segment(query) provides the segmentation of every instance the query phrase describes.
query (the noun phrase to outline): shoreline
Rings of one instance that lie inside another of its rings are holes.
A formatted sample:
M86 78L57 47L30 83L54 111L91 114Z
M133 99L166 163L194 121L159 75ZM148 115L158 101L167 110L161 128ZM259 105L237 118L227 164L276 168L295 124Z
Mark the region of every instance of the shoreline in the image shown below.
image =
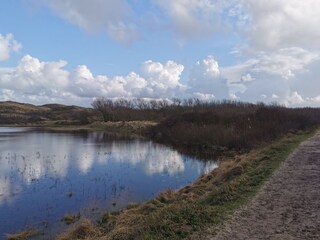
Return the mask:
M118 212L112 213L101 213L102 217L97 223L93 224L86 219L82 219L65 232L59 235L57 239L77 239L78 232L87 229L85 232L87 239L121 239L134 238L142 232L146 235L143 239L160 239L168 235L171 239L178 239L192 236L198 232L203 230L206 226L221 224L226 219L236 210L242 206L256 194L259 188L263 183L289 154L303 141L307 139L315 133L315 131L304 132L290 133L284 137L250 152L245 154L225 157L218 168L209 174L202 176L189 186L186 186L176 192L169 190L164 192L150 200L142 203L128 206ZM5 127L35 127L55 131L105 131L113 133L125 134L136 134L143 137L143 132L149 127L158 124L154 122L145 122L135 121L133 122L124 122L106 123L100 122L78 127L80 126L20 125L10 125ZM263 166L267 172L254 186L252 189L247 189L243 192L237 192L237 189L242 187L243 181L248 181L247 177L260 166L260 160L264 164L264 159L271 161L272 169L267 166ZM277 159L270 160L270 156ZM241 197L235 200L235 196ZM153 232L156 228L155 236ZM160 221L164 221L163 225ZM126 229L125 233L122 229Z
M85 235L86 239L162 239L166 237L170 239L192 238L199 232L205 228L212 225L216 226L222 223L227 219L238 209L249 201L258 191L263 184L289 155L293 151L298 147L300 143L308 139L315 134L315 131L308 131L292 134L288 134L284 137L259 149L253 150L246 154L236 156L231 159L222 161L219 167L210 173L202 176L191 185L176 191L169 190L161 193L153 199L140 204L129 206L118 212L114 213L104 213L100 221L94 224L87 220L80 221L68 231L63 233L58 236L58 240L71 239L77 239L79 231L82 233L84 228L91 230Z
M83 124L79 125L73 124L61 124L58 122L51 121L49 122L20 124L1 124L0 127L29 127L42 129L55 131L59 132L59 131L63 132L64 131L68 132L69 131L105 131L115 133L140 134L142 134L150 127L157 125L159 123L152 121L128 121L108 122L104 122L98 121L88 124Z

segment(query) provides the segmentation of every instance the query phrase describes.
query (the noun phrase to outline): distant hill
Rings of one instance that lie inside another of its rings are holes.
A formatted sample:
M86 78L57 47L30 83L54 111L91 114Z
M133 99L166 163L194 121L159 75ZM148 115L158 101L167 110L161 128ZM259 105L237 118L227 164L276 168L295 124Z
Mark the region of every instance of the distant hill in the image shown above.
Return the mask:
M10 101L0 102L0 124L4 125L7 124L18 124L47 123L64 124L87 123L90 117L94 116L94 110L90 108L85 108L77 106L70 106L58 104L49 104L38 106L30 104L14 102Z

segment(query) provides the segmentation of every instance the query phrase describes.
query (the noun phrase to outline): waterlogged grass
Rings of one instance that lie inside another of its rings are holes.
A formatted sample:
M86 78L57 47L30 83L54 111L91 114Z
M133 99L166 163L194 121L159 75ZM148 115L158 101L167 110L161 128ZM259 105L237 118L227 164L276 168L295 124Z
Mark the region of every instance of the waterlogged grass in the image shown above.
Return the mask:
M24 240L28 239L41 235L41 231L34 229L28 229L21 231L21 232L9 234L6 234L6 239L9 240Z
M195 234L200 232L210 226L221 223L237 209L255 195L266 179L270 177L274 170L278 168L281 163L300 143L313 135L315 131L291 133L267 146L233 158L222 162L219 168L208 174L201 177L191 186L187 186L176 192L169 190L162 193L155 198L145 203L132 206L116 214L105 214L101 220L96 226L99 236L104 239L173 239L196 238ZM91 238L97 239L98 235Z
M66 223L68 225L75 223L76 221L80 219L81 215L80 217L80 213L78 213L75 215L67 213L68 214L65 214L61 220L62 221Z

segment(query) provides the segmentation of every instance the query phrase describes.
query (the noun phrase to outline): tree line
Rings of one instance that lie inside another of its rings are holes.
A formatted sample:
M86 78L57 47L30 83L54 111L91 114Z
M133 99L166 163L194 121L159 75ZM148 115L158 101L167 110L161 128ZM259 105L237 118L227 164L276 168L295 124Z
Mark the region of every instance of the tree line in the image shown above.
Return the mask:
M234 101L213 101L209 102L196 99L184 99L158 100L136 99L129 100L123 99L114 100L103 98L98 98L92 103L93 108L100 112L104 121L120 121L145 120L158 121L157 125L149 129L147 135L157 141L174 146L183 151L199 153L205 157L213 153L222 154L231 150L236 151L247 151L266 143L270 142L291 132L302 131L318 127L320 126L320 109L316 108L289 108L276 104L269 104L259 103L257 104Z
M240 106L245 107L250 106L254 106L254 104L228 100L218 101L202 101L196 98L181 99L177 98L169 99L147 99L143 98L125 99L126 98L113 99L102 97L98 97L92 103L92 107L101 114L103 121L123 121L144 120L159 121L169 116L185 112L196 112L208 110L213 108L231 106L235 107Z

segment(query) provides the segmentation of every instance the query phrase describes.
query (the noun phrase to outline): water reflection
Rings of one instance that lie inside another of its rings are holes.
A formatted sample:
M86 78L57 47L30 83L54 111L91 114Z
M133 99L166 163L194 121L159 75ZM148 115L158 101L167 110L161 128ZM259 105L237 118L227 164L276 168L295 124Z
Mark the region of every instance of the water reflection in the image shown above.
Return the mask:
M179 188L193 181L201 174L209 171L216 167L215 162L202 162L195 159L191 159L171 149L149 141L121 138L102 133L85 133L81 134L59 133L53 133L31 129L0 128L0 227L0 233L15 231L28 225L45 221L54 222L58 225L59 219L67 212L78 211L82 209L94 209L98 207L108 210L114 210L125 206L131 202L139 202L150 198L167 188ZM73 198L67 198L67 192L73 192Z

